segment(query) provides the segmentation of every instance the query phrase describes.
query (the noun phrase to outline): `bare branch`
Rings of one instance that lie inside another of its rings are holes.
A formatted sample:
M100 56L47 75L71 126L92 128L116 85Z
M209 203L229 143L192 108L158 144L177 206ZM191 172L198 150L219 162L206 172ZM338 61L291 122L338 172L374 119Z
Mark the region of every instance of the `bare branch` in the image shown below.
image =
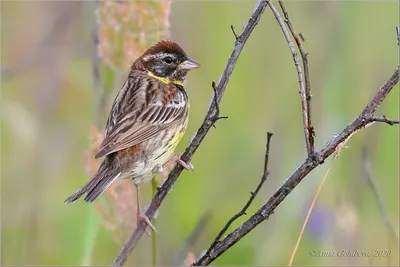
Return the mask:
M190 162L193 155L218 117L216 102L219 104L223 95L239 56L247 40L258 23L269 1L265 0L261 0L247 23L242 32L235 41L235 45L224 70L218 81L216 88L216 101L211 104L203 122L190 143L183 154L181 158L184 162ZM162 202L175 183L184 168L178 163L173 169L154 197L150 205L145 214L150 220L154 217L154 215L159 208ZM138 225L135 231L122 249L113 263L114 266L119 266L124 264L127 258L139 241L145 231L147 224L143 221L138 224Z
M394 226L392 224L390 220L389 215L385 207L384 201L382 196L379 192L375 183L375 179L372 172L371 165L371 164L366 147L364 147L363 150L363 156L364 166L366 173L365 177L367 182L373 193L378 205L378 208L381 214L385 224L388 230L389 234L390 237L395 244L398 244L399 240L399 238Z
M305 90L300 91L302 103L302 112L307 114L303 115L303 122L304 126L307 130L307 134L306 138L308 140L310 147L306 149L308 149L308 155L311 157L315 150L314 145L315 132L311 120L311 101L312 97L311 92L311 87L309 71L308 60L308 53L304 51L302 46L302 42L304 42L304 38L302 34L298 34L296 33L292 24L290 21L289 15L284 5L283 1L279 0L279 3L285 18L285 21L292 35L296 42L298 48L300 52L303 64L304 72Z
M301 97L302 111L304 130L306 145L307 153L309 157L312 157L314 153L314 143L313 130L308 116L309 116L308 106L311 99L311 93L309 96L309 101L307 101L306 90L302 71L297 53L294 46L293 42L290 37L289 33L278 11L270 1L268 4L280 26L291 51L294 62L296 68L300 90L299 92ZM295 33L296 38L295 39L298 46L301 44L300 38ZM287 16L286 22L290 23ZM307 76L308 74L308 66L307 68ZM284 7L282 3L283 9Z
M219 233L213 242L208 249L205 254L206 255L210 256L210 253L220 241L221 238L226 232L229 228L232 223L240 217L247 214L246 213L246 212L249 207L254 200L263 185L267 179L268 175L269 175L268 168L269 155L270 147L270 140L273 134L269 132L267 134L267 138L266 151L264 163L264 170L261 179L254 192L251 192L251 195L249 199L245 205L240 212L239 212L229 219L228 221L223 228Z
M400 45L400 30L399 26L396 26L396 36L397 34L398 45Z
M313 170L318 166L323 164L326 159L335 152L335 151L343 142L348 140L353 134L371 123L371 121L364 118L372 118L376 109L385 99L392 89L399 82L399 67L397 67L394 73L383 85L357 118L356 118L344 129L340 133L335 135L320 151L316 153L316 161L309 157L302 163L286 181L274 194L254 215L228 235L228 236L216 244L214 248L209 253L204 255L197 259L193 265L197 266L202 265L208 265L236 243L263 221L267 220L276 208L301 181Z

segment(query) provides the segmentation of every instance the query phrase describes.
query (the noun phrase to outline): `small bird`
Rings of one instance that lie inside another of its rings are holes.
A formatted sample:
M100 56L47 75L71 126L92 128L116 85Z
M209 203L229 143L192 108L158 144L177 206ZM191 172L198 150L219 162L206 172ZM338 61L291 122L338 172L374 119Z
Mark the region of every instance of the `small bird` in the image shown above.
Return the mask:
M152 229L156 230L147 217L141 213L139 197L139 183L151 180L155 173L162 171L165 166L173 162L179 163L186 169L193 169L192 165L181 160L179 153L174 155L174 150L184 134L188 123L189 103L188 96L183 87L183 83L189 70L200 67L199 63L187 56L183 49L177 44L171 41L164 40L159 42L149 49L133 63L128 77L114 101L105 127L105 137L95 158L105 157L94 177L84 186L68 198L64 203L71 203L85 195L84 202L94 202L116 179L131 178L136 188L138 220L144 220Z

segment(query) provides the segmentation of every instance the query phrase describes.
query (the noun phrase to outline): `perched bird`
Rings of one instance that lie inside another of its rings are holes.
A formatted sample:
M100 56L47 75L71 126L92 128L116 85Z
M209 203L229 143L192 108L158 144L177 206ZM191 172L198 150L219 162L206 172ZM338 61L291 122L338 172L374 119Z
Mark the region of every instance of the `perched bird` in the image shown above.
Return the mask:
M94 202L116 179L128 178L132 179L137 191L137 204L138 220L142 219L146 221L149 226L155 230L147 217L140 212L139 189L139 183L151 180L155 172L162 170L165 165L175 161L187 169L191 169L192 165L182 161L179 154L174 154L174 150L184 134L188 122L189 104L188 96L183 87L183 83L189 70L201 67L196 61L188 57L182 48L176 43L164 40L159 42L149 49L133 63L128 77L114 101L105 127L105 137L95 158L105 157L94 177L84 186L66 200L65 203L70 203L85 195L85 202Z

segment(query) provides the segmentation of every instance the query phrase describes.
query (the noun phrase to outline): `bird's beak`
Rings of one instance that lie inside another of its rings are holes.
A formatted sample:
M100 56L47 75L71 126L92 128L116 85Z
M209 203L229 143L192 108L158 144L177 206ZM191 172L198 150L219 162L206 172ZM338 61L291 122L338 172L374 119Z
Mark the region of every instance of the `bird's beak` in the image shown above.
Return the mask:
M200 66L200 64L194 60L190 58L187 58L186 60L181 63L180 62L179 68L185 70L189 70L197 68L201 67Z

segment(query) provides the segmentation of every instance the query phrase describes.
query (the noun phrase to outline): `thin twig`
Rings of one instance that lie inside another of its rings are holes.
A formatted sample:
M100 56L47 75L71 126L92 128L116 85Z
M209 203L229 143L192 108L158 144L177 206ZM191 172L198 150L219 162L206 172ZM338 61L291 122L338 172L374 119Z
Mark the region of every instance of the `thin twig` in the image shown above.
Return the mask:
M215 105L216 111L217 117L220 112L219 104L218 102L217 87L214 81L212 81L212 86L214 93L213 100Z
M366 147L364 147L363 150L363 156L364 166L366 174L365 176L367 183L371 189L378 205L378 208L381 214L390 236L391 240L396 244L398 244L399 240L399 238L394 226L393 225L390 220L389 214L388 213L385 207L384 201L382 196L379 192L375 182L376 179L375 179L372 171L371 164Z
M216 122L221 119L226 119L229 117L227 116L219 116L220 112L220 109L219 104L217 98L218 100L218 94L217 87L214 81L212 81L212 86L214 93L213 100L216 108L216 112L214 116L214 122L212 126L215 128L216 128Z
M236 40L238 39L238 36L233 25L231 25L231 29L234 35Z
M246 212L249 207L254 200L263 185L267 179L268 175L269 175L268 168L269 155L270 147L270 140L273 134L269 132L267 134L266 152L265 154L264 167L263 174L259 183L256 188L254 192L251 192L251 195L249 199L245 205L240 212L239 212L229 219L228 221L223 228L218 234L215 239L206 252L205 255L210 255L210 253L215 246L219 243L221 238L226 232L229 228L232 223L240 217L247 214L246 213Z
M305 85L303 77L303 73L300 64L298 56L294 45L291 39L288 31L278 11L270 1L268 4L280 26L291 51L294 62L296 68L300 90L299 92L301 97L302 111L304 129L304 133L306 145L307 153L310 158L313 154L314 149L311 143L313 143L313 138L308 138L313 135L309 131L309 122L307 109L307 101ZM296 42L298 41L296 38Z
M193 155L218 117L217 113L216 104L217 103L219 104L224 93L239 56L245 44L255 27L258 23L269 1L265 0L261 0L257 8L256 8L242 32L235 41L235 45L224 70L218 81L216 88L217 93L216 98L217 102L211 104L203 122L190 143L183 154L181 158L184 162L190 162ZM168 177L157 192L145 214L151 221L155 213L159 208L162 202L175 183L184 168L179 164L177 164L170 173ZM121 250L119 254L112 264L115 266L119 266L124 264L127 258L139 241L148 225L143 221L138 224L136 229L125 245Z
M397 67L391 77L385 82L377 93L364 109L359 116L354 119L347 127L333 137L316 155L316 160L309 158L306 159L264 205L250 218L217 244L215 246L208 255L205 254L196 260L193 265L197 266L202 265L208 265L236 243L262 222L268 219L269 217L280 204L299 183L313 170L318 166L323 164L326 159L335 152L342 143L346 141L356 132L372 123L372 122L364 119L368 117L372 117L376 109L385 99L392 89L399 82L399 67Z
M302 103L302 112L306 114L303 114L303 122L304 126L307 130L307 134L306 138L308 139L309 145L311 147L307 147L309 157L313 155L315 149L314 146L315 131L311 121L311 100L312 96L308 62L308 53L304 51L302 46L302 42L304 42L304 37L300 34L296 33L292 24L290 20L289 15L282 0L278 0L279 3L285 18L285 21L292 35L296 42L298 48L300 52L303 64L305 86L305 90L300 90L301 97Z
M400 45L400 30L399 26L396 26L396 34L398 42L398 45Z
M384 114L383 116L379 117L372 117L368 119L371 122L383 122L388 124L392 126L395 124L399 124L399 120L395 120L387 118Z

